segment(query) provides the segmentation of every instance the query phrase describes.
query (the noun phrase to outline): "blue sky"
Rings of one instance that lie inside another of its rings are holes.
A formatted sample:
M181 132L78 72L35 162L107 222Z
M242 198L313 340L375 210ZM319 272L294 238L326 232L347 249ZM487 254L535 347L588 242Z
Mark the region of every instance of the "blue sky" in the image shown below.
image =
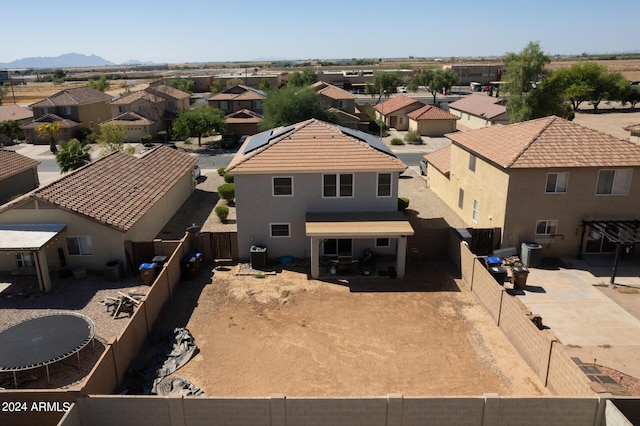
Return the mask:
M264 58L306 59L475 56L500 56L507 52L518 52L530 41L538 41L546 54L604 53L640 51L638 24L640 0L597 0L480 1L328 0L321 2L298 1L220 0L111 0L107 2L80 0L31 0L27 2L9 1L2 5L3 18L0 48L0 63L33 56L56 56L66 53L95 54L118 64L132 59L162 63L221 61L248 61Z

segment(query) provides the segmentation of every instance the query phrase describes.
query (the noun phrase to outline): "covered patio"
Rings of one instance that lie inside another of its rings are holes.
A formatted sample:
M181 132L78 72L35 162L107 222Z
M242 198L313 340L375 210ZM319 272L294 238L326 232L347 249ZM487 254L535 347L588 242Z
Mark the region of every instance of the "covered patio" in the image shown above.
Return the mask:
M395 240L395 270L398 278L405 277L407 248L407 237L414 234L413 228L402 212L342 212L306 213L306 234L311 240L311 278L318 278L320 274L320 260L322 256L321 248L324 242L331 239L372 240L381 238ZM339 253L333 261L338 268L349 263L354 264L359 258L351 253Z
M0 224L0 250L3 254L18 253L31 253L33 260L33 266L22 266L12 272L12 273L24 275L37 275L39 287L42 292L48 292L51 288L51 278L50 273L53 269L49 265L44 251L45 247L66 229L66 224Z

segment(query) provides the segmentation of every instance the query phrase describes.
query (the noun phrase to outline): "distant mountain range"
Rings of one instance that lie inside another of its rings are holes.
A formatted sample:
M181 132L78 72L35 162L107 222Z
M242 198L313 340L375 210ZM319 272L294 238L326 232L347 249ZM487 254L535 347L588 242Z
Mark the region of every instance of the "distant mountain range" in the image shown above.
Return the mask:
M20 59L7 63L0 63L0 68L18 69L29 68L37 69L40 68L63 68L86 67L97 67L118 65L99 56L95 55L87 55L75 53L69 53L54 57L31 57ZM148 65L153 62L144 62L136 60L130 60L119 65Z

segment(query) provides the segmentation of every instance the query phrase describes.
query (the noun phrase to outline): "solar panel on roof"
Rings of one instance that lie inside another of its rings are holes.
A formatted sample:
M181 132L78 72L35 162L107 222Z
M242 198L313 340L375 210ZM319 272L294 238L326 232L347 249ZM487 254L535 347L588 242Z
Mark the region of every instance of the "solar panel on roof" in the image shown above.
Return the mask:
M384 144L382 140L374 136L357 130L346 128L347 127L337 126L344 134L357 138L365 142L371 146L375 149L382 152L397 157L393 152L388 146Z
M268 144L271 140L281 136L293 130L296 126L290 126L275 133L274 134L272 129L253 136L249 141L243 152L245 154L257 149Z

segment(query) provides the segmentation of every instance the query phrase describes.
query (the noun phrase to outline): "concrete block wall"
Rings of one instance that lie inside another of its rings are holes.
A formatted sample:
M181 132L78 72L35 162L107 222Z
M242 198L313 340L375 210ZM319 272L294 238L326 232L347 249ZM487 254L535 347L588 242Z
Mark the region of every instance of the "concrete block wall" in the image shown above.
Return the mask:
M546 386L554 393L558 395L566 395L587 396L594 395L594 391L590 388L590 382L586 376L565 352L562 344L554 343L549 362L549 368Z
M403 401L403 409L402 426L434 425L443 426L469 426L481 424L485 408L485 402L484 397L405 397Z
M550 426L581 425L594 426L599 403L599 399L595 397L590 398L538 397L521 398L517 397L499 397L499 424L540 425Z
M334 398L313 397L313 398L292 397L286 399L285 405L286 409L286 426L317 426L329 424L338 426L359 424L375 426L385 426L387 422L387 399L376 397L368 398L364 397L360 398L356 397Z
M270 401L268 397L252 398L204 398L192 397L183 399L184 419L185 425L209 424L216 425L257 426L271 426Z
M109 395L111 396L89 397L85 397L79 400L78 403L82 425L117 425L121 426L148 425L171 426L170 407L168 403L169 398L164 398L147 396L123 395Z
M500 319L499 327L527 363L536 374L543 384L545 383L549 361L552 342L557 339L549 332L545 330L539 330L526 315L528 312L519 299L507 295L503 300Z
M617 398L606 401L604 417L606 426L630 426L640 424L640 402L638 399L628 398Z
M120 384L116 369L112 345L113 342L109 342L106 347L102 355L98 360L86 380L82 390L83 395L94 394L109 394L114 392L118 388Z
M466 244L461 243L457 246L459 246L460 252L460 256L461 276L464 282L468 288L471 288L473 278L475 262L475 256L470 250Z
M476 297L486 309L497 325L499 322L501 311L501 306L505 291L504 287L500 286L486 268L482 264L479 260L476 259L474 265L473 279L471 287L472 291Z

